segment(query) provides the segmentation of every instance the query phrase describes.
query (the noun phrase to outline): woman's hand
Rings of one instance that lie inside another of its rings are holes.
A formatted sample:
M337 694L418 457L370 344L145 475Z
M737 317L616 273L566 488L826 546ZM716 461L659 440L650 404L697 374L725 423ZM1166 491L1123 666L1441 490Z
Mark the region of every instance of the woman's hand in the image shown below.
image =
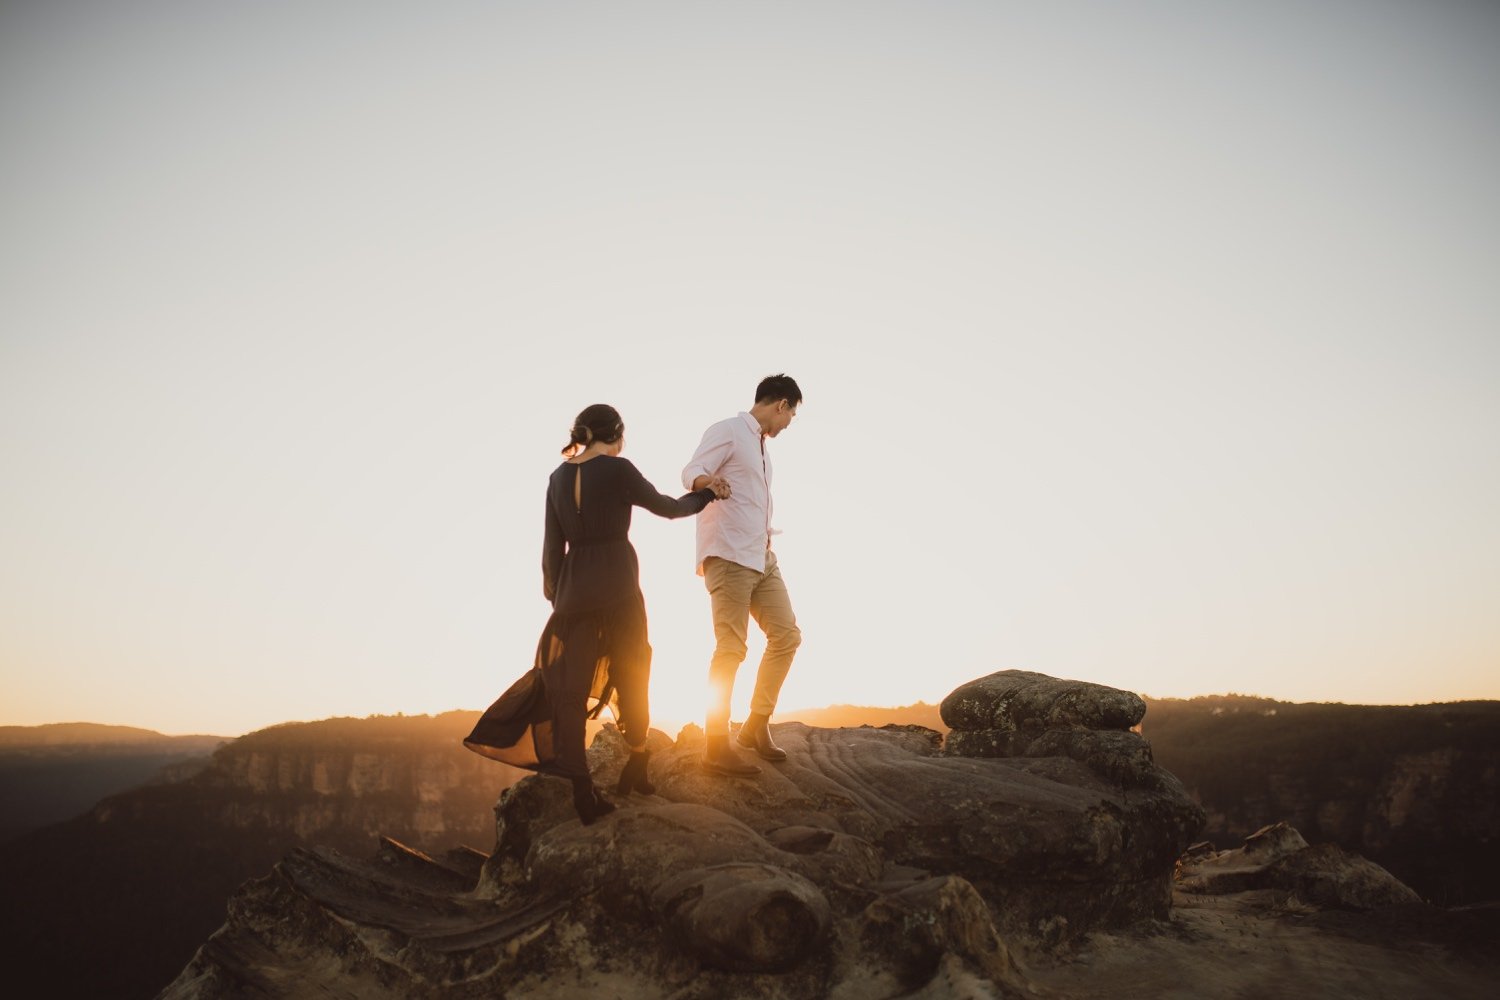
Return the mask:
M714 492L716 499L722 500L730 497L732 491L729 482L721 477L712 477L707 484Z

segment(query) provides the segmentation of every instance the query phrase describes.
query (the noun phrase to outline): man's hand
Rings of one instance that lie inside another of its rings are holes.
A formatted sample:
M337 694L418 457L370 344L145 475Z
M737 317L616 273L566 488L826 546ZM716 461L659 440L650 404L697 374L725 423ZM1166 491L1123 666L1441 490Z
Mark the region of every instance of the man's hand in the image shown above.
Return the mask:
M727 499L731 494L731 489L727 480L717 476L700 475L693 481L693 491L711 487L717 499Z

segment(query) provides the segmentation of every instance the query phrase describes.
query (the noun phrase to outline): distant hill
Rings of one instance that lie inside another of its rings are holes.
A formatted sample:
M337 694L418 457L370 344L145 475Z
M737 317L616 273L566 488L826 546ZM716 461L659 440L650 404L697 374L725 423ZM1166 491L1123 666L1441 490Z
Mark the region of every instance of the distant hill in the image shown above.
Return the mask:
M228 738L206 735L168 736L148 729L88 723L64 723L30 727L14 726L0 727L0 845L27 832L81 814L103 797L133 788L156 778L165 768L180 769L196 761L206 761L208 754Z
M170 743L184 745L190 744L199 745L206 743L209 750L227 737L201 735L169 736L152 730L126 726L81 722L47 724L35 726L0 726L0 748L51 747L82 745L132 745Z
M477 720L478 712L452 712L437 716L397 716L287 724L249 734L219 748L200 772L105 797L84 815L22 835L0 852L0 880L6 903L0 910L0 943L8 984L17 996L143 998L157 993L224 919L226 900L243 881L261 875L296 846L327 845L363 858L372 852L381 833L430 852L465 844L487 852L495 841L493 806L502 790L524 774L471 753L460 742Z
M823 708L777 712L775 722L799 721L808 725L831 728L850 727L916 724L945 733L949 730L942 720L937 705L919 702L911 705L895 708L884 708L848 705L836 705Z

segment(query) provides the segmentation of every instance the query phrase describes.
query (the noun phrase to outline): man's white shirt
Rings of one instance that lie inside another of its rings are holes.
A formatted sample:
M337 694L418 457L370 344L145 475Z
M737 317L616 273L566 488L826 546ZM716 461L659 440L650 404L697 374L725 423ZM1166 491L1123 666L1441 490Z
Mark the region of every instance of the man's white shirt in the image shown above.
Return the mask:
M702 576L704 560L714 555L764 573L770 536L777 532L771 526L772 502L770 492L772 470L759 423L746 411L710 426L681 476L684 485L689 491L698 476L721 476L731 484L731 497L711 503L697 518L697 573Z

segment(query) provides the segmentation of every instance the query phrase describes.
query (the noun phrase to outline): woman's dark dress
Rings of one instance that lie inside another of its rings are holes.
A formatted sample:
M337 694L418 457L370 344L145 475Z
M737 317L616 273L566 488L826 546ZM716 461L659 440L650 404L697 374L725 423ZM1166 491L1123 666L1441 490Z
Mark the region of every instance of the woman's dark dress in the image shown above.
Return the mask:
M486 711L464 743L469 749L501 762L576 778L588 775L583 737L591 698L596 700L592 715L617 698L616 715L630 744L644 744L649 726L648 690L651 655L637 556L628 536L633 507L639 506L662 517L675 518L698 514L715 496L708 488L674 499L658 492L629 460L601 454L583 463L564 462L548 479L543 557L543 589L554 608L539 642L534 668L521 678ZM582 502L575 503L575 480Z

